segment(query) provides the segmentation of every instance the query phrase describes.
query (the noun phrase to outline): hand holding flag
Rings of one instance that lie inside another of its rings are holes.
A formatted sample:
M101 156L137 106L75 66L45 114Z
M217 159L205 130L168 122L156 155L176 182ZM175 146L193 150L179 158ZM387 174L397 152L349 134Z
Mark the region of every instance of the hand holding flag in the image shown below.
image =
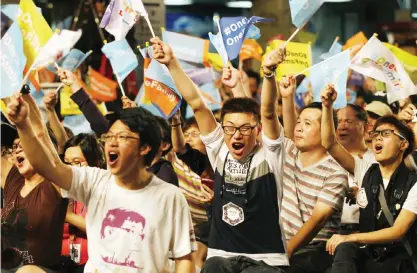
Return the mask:
M262 68L265 77L270 78L274 75L275 75L275 70L277 69L278 65L282 63L285 59L286 55L286 48L284 44L277 49L272 51L265 57Z
M321 101L323 106L327 108L332 107L337 98L337 93L333 84L329 84L328 83L321 93Z
M155 37L150 40L152 44L153 56L153 58L159 62L159 63L164 64L167 66L169 65L171 61L175 58L172 50L170 46L167 44L161 41L159 37Z
M222 81L224 85L230 88L235 88L238 83L239 80L240 82L240 72L232 66L228 66L223 68Z
M73 92L75 92L82 88L81 84L78 79L74 74L72 71L60 68L59 66L55 64L55 69L57 70L57 74L63 84L67 86L70 86Z
M293 76L288 76L290 77L284 76L279 83L279 91L282 97L285 98L289 98L287 97L293 98L295 92L296 86L296 78Z

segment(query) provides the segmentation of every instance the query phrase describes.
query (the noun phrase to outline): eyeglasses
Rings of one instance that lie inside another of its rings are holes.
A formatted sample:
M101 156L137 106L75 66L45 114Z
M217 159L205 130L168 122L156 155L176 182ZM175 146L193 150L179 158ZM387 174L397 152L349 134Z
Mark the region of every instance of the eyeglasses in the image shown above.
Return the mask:
M391 136L392 134L396 135L404 140L406 140L407 139L400 134L391 129L385 129L383 130L377 130L369 132L369 136L371 139L375 139L376 138L380 135L382 135L382 137L387 138Z
M191 137L189 136L196 137L197 137L201 134L198 132L190 132L182 134L185 136L183 137Z
M233 136L236 132L238 129L241 135L247 136L250 135L253 129L257 127L258 124L253 125L255 126L245 125L239 127L231 126L224 126L222 127L225 134Z
M85 161L76 161L72 162L63 162L67 165L75 166L77 167L81 167L82 165Z
M122 143L128 142L129 139L140 139L137 137L130 136L124 133L119 133L117 134L103 134L100 138L101 142L105 143L107 142L111 142L114 138L117 142Z

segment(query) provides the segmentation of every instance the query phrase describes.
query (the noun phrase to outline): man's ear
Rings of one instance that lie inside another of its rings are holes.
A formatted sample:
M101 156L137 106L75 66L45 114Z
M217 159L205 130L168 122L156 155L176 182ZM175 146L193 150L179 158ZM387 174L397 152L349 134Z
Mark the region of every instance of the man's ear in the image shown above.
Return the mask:
M407 150L407 149L409 146L409 142L405 140L406 141L402 141L400 146L400 150L403 151Z
M164 141L163 143L162 141L162 150L164 151L168 151L166 150L170 149L171 145L170 143Z
M150 145L142 145L141 147L140 145L139 151L139 155L142 157L147 156L145 155L149 154L152 149Z
M262 130L262 125L259 123L258 122L257 128L258 132L257 130L257 136L259 136L261 134Z

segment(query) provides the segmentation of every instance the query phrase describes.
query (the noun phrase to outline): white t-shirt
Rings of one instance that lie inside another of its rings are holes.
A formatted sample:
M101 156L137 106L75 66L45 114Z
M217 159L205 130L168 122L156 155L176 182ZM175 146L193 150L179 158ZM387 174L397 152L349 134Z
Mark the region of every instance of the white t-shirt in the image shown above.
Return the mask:
M362 182L365 175L367 171L372 164L377 163L374 155L371 149L369 149L364 153L362 159L357 156L353 156L355 161L355 168L354 175L349 173L348 179L349 187L353 187L355 186L360 189L362 186ZM341 220L343 224L354 224L359 223L359 207L357 204L349 205L349 203L344 202L342 216Z
M407 197L403 205L402 209L405 209L417 215L417 182L411 189L409 192Z
M168 258L171 250L173 258L179 258L189 254L196 249L195 238L190 214L187 202L181 191L176 187L165 182L154 176L149 184L145 188L138 190L130 190L124 189L117 185L114 177L109 171L90 167L72 167L73 175L73 181L68 196L85 204L88 209L86 221L89 255L89 259L85 267L84 273L105 272L124 272L128 273L139 272L169 272Z

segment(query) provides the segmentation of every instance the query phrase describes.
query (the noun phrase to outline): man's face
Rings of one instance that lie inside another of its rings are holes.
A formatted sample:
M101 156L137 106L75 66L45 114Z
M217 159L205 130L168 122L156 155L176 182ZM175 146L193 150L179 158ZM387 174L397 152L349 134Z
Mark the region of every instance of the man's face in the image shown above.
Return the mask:
M27 159L21 145L20 140L19 138L18 138L14 140L13 145L13 154L12 159L14 164L17 168L20 174L27 178L35 174L35 171L33 167Z
M233 158L237 160L240 160L245 158L252 152L256 145L256 139L260 131L259 125L252 113L229 113L224 116L223 122L224 136L224 140ZM236 130L236 128L240 128L240 130ZM234 129L236 131L233 133Z
M353 143L357 143L357 141L362 141L364 137L365 133L365 123L356 117L356 113L351 107L347 106L347 107L340 109L337 113L338 123L337 132L336 130L338 140L343 146L348 145Z
M256 94L258 91L259 86L258 85L256 78L250 77L249 78L249 85L250 91L252 95Z
M112 174L124 176L122 175L126 174L131 173L133 168L140 166L139 162L143 163L143 155L140 155L139 141L140 141L138 133L131 132L129 128L122 122L119 120L112 125L110 129L106 135L113 136L118 136L118 139L116 141L115 137L105 143L105 151L107 163L108 167Z
M401 156L401 152L406 150L408 146L408 142L401 137L399 131L393 126L389 124L382 124L376 128L375 132L380 132L378 136L375 136L372 140L372 148L377 162L382 163L386 162L387 163L393 162ZM383 136L384 134L384 130L389 130L387 131L394 130L388 137L387 135Z
M184 133L185 142L189 144L191 147L192 148L197 150L203 153L204 154L206 154L206 151L205 146L201 140L200 137L200 132L197 126L193 125L192 125L185 130Z
M321 147L321 134L320 130L321 126L321 110L319 109L308 108L303 110L299 116L295 127L294 138L294 142L297 148L302 152L307 151L313 150L318 147Z

